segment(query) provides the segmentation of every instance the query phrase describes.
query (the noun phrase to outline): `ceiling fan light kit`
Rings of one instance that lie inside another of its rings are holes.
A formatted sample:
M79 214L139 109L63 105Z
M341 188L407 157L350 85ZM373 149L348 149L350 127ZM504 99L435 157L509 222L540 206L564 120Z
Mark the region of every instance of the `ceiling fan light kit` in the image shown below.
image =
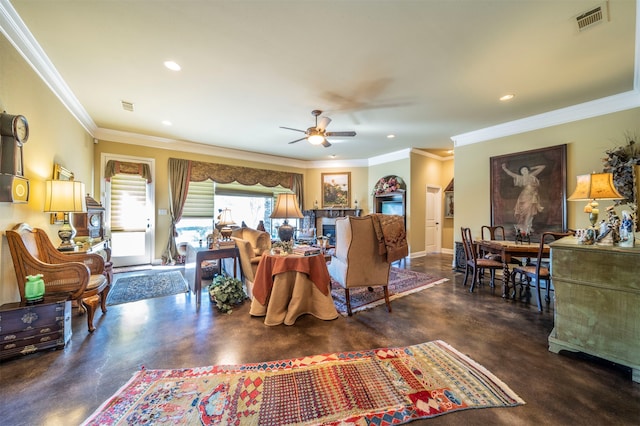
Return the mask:
M345 137L351 137L356 136L356 131L326 132L326 128L332 120L328 117L322 117L319 123L318 120L318 116L323 112L320 110L313 110L312 114L315 118L315 127L309 127L306 131L288 127L281 126L281 128L305 133L305 137L289 142L289 145L306 139L311 145L322 145L325 147L330 147L331 143L325 138L334 136Z

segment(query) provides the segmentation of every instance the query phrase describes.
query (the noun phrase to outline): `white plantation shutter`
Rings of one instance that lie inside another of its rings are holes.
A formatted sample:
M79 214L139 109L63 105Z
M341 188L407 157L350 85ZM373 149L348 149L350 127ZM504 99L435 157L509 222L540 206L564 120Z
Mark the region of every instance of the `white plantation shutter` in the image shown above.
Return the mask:
M214 182L210 180L201 182L190 182L187 197L183 208L182 217L214 218Z
M147 225L146 202L146 190L147 180L138 175L122 174L117 174L111 177L111 230L127 232L134 231L145 231ZM130 214L124 214L127 210Z

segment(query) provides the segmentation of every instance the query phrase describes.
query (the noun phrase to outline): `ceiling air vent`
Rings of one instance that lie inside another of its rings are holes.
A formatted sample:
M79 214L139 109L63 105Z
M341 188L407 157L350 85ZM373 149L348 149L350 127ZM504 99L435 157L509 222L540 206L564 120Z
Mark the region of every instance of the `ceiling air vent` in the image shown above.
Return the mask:
M126 111L134 112L134 105L132 102L122 101L121 100L122 108Z
M607 16L608 2L582 13L576 17L577 27L578 25L578 31L583 31L606 20Z

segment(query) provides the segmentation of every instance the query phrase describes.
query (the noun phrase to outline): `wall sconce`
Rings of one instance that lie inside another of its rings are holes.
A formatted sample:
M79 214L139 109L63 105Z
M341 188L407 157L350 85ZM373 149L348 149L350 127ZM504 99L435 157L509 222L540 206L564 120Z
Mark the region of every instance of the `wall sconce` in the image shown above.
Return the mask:
M75 246L73 239L77 232L69 220L69 213L86 211L85 188L84 183L71 180L49 180L45 182L45 199L44 212L56 213L60 212L64 213L63 225L57 233L62 242L58 249L63 251L74 250Z

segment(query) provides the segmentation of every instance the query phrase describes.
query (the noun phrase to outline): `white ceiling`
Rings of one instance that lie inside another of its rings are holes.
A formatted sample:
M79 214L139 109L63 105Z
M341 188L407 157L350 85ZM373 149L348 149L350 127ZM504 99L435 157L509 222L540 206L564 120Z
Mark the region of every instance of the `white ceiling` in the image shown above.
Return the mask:
M49 69L42 73L81 122L96 137L114 135L125 139L143 134L166 144L190 142L306 160L349 159L369 158L408 148L441 150L453 148L452 137L558 109L634 91L636 0L612 0L608 3L588 0L271 1L106 1L0 0L2 9L17 12L17 30L5 31L11 16L2 18L3 32L11 39L22 33L36 40L34 67ZM289 145L302 134L278 127L305 129L313 124L312 109L322 109L332 120L328 131L356 130L357 137L334 140L332 147L312 146L305 141ZM610 12L608 20L579 33L574 17L600 4ZM180 63L182 71L173 73L162 65L167 59ZM497 98L511 92L517 96L510 102L500 102ZM135 112L124 111L120 101L133 102ZM163 126L162 120L172 121L172 127Z

